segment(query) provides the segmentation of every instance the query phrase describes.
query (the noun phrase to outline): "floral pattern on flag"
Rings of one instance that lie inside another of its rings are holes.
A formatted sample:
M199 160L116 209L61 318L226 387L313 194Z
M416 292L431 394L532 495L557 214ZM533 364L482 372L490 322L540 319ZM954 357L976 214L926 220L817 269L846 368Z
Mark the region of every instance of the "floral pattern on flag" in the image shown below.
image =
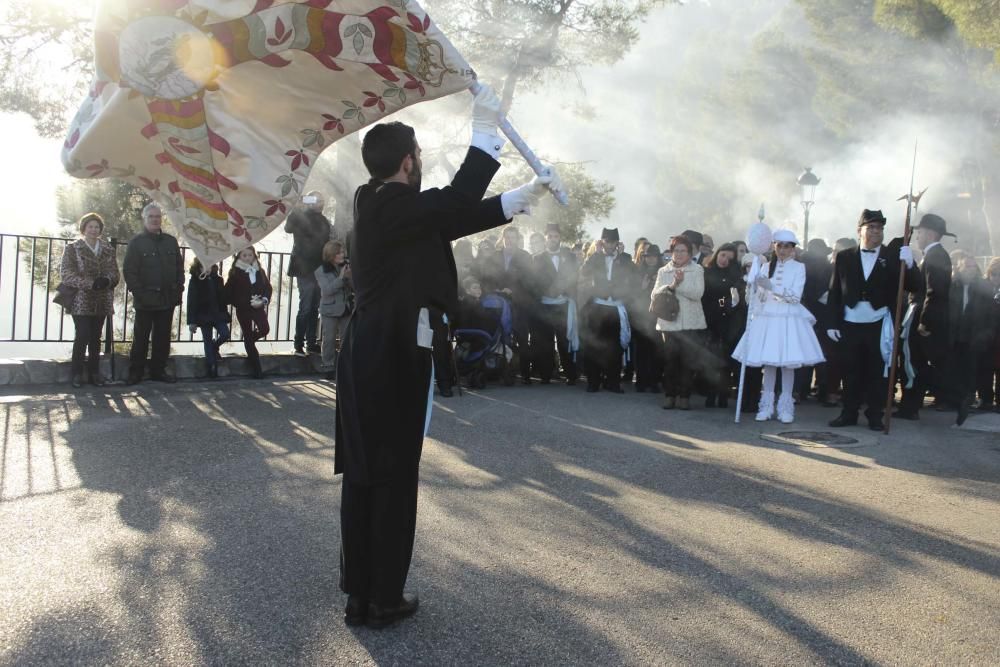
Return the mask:
M339 139L409 105L467 89L475 77L466 62L415 1L406 0L100 0L95 27L95 79L67 134L61 156L68 173L79 178L118 177L147 190L206 266L257 241L279 226L299 196L320 152Z

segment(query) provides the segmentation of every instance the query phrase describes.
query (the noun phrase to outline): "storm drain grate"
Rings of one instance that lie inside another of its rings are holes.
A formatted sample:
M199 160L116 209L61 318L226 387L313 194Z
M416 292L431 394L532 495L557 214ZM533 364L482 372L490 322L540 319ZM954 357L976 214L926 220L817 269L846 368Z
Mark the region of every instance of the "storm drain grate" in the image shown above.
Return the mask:
M873 445L878 443L875 438L858 437L836 433L820 431L790 431L773 434L761 434L762 438L770 442L801 447L828 448L853 448Z

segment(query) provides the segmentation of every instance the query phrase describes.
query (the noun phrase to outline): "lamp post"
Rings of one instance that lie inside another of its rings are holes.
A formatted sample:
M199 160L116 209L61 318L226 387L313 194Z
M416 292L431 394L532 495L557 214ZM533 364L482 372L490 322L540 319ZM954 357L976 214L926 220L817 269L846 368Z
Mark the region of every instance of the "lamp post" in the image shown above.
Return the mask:
M802 188L802 197L801 202L804 212L804 219L803 246L808 243L809 235L809 214L811 207L814 203L816 186L820 183L820 179L812 172L810 167L805 167L803 172L797 179L797 184Z

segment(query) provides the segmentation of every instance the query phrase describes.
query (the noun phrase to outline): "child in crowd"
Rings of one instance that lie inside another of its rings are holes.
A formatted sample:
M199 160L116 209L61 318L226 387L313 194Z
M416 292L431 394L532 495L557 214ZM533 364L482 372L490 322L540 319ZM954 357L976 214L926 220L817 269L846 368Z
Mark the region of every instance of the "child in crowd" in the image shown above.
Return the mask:
M269 332L269 323L266 309L272 294L272 288L267 276L259 264L255 249L251 246L242 250L237 254L226 284L227 302L233 305L242 331L247 357L253 376L258 379L264 377L256 341L264 338Z
M190 275L187 292L187 324L192 335L200 328L203 340L207 378L218 378L218 363L221 359L220 346L230 339L230 316L227 308L224 284L217 265L212 265L209 271L205 271L201 262L196 257L190 268ZM217 336L213 338L213 330Z
M800 302L806 280L805 265L795 259L795 249L798 244L795 234L788 230L778 230L773 235L774 257L762 273L755 278L756 290L753 300L749 303L750 318L745 331L732 356L748 366L763 368L763 385L756 421L767 421L776 415L782 423L794 422L794 401L793 397L794 369L823 363L825 359L813 329L815 318ZM781 395L775 404L775 386L779 367L781 371Z
M346 260L344 244L334 239L325 243L322 253L322 264L316 269L315 274L321 293L319 311L322 318L321 338L322 368L330 381L336 381L336 371L338 340L342 338L351 313L350 302L351 286L351 269Z

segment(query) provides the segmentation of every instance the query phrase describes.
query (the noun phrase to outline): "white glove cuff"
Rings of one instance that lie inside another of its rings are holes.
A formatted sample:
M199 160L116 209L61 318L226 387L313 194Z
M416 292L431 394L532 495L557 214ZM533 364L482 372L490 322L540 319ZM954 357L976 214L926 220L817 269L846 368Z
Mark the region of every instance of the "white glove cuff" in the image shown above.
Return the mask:
M512 220L514 216L517 212L514 208L514 191L508 191L500 194L500 200L504 216L508 221Z
M471 142L471 146L481 150L497 160L499 159L500 153L506 141L494 133L488 133L474 129Z

